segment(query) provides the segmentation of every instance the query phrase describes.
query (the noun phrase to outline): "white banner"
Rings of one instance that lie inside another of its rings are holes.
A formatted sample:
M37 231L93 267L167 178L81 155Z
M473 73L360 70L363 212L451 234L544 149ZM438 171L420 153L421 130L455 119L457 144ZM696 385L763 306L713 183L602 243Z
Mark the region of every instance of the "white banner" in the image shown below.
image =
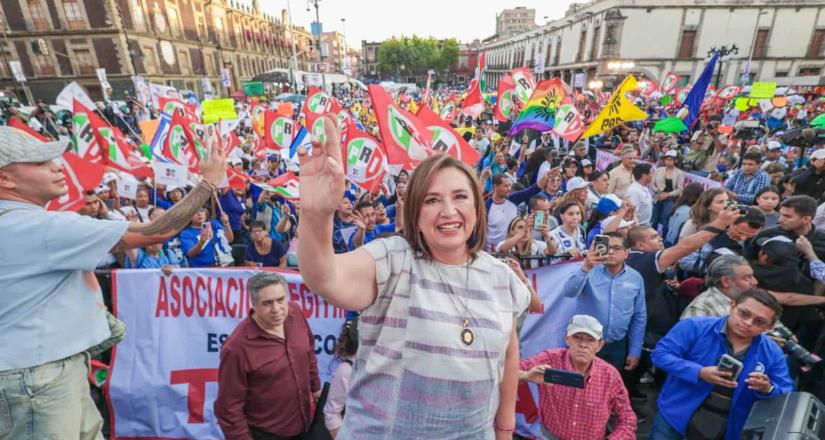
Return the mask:
M258 271L243 269L181 269L163 277L158 270L117 270L112 277L112 288L115 313L127 326L126 335L113 354L108 390L111 401L113 438L194 439L224 439L215 417L213 407L216 398L220 347L242 319L247 316L251 303L246 287L248 279ZM344 321L345 312L312 293L303 283L299 274L293 271L279 270L288 281L288 300L299 305L307 318L315 338L315 349L321 382L330 382L332 354Z
M161 184L169 186L185 187L189 184L188 175L188 170L186 165L181 165L170 162L162 162L158 160L155 160L152 165L155 177L155 182Z
M16 81L23 83L25 83L27 80L20 61L13 60L8 62L13 75Z
M687 172L685 172L684 186L694 182L702 185L706 190L712 188L721 188L722 184L721 183L702 176ZM595 165L597 170L602 171L606 169L613 162L620 160L620 157L614 154L602 150L598 150L597 153L596 163ZM651 162L646 162L652 165L652 170L655 171L656 165Z

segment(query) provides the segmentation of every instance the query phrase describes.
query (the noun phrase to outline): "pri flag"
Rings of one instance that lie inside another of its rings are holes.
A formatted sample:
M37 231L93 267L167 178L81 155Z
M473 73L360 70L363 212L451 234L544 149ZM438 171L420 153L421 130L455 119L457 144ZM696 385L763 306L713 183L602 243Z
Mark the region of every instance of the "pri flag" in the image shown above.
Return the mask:
M613 128L626 122L646 119L649 116L627 99L625 95L629 92L637 89L636 78L632 75L628 75L608 101L607 104L582 136L583 138L587 138Z
M301 111L305 118L305 125L310 132L313 132L312 128L316 120L320 117L332 111L333 111L333 100L331 96L324 91L314 86L312 86L307 94L306 101Z
M542 81L537 87L509 131L507 135L512 136L524 129L532 129L540 131L550 131L555 125L555 115L558 108L566 94L564 87L560 79L558 77L551 80Z
M553 131L557 135L571 142L575 142L581 136L585 129L583 119L570 96L566 96L562 102L556 113L555 120L555 124Z
M717 97L726 101L731 99L737 96L741 91L742 87L734 85L725 86L718 92Z
M93 117L92 124L94 128L99 142L106 154L106 165L137 177L153 177L154 174L150 166L144 161L133 147L128 142L123 134L118 128L106 125L102 126L96 125L103 122L98 119Z
M455 95L453 92L446 101L441 109L439 114L442 119L448 123L452 123L455 119L457 109L456 105L459 99Z
M179 99L161 96L159 96L158 99L160 111L166 113L170 116L179 111L192 121L196 122L200 121L197 114L197 106Z
M168 131L162 144L161 156L174 163L187 166L190 172L199 173L199 162L201 157L196 147L195 138L185 117L177 113L172 116Z
M509 74L506 74L498 83L497 99L494 111L495 117L499 122L506 122L511 120L514 107L515 91L515 84L512 78Z
M244 172L236 170L235 168L230 166L226 168L226 180L228 188L246 190L246 184L251 181L251 177Z
M291 119L291 117L267 110L265 114L265 144L267 148L273 151L278 151L290 147L295 136L298 130L298 126L296 122Z
M515 96L519 103L525 105L533 94L536 84L534 77L530 69L526 67L519 67L521 68L514 69L511 74L513 82L515 83Z
M299 178L295 176L292 172L287 172L266 183L252 183L255 185L265 190L273 192L282 197L288 200L295 200L299 199Z
M350 123L343 134L344 138L342 145L342 154L345 159L344 170L348 180L366 190L372 192L381 185L388 166L386 154L382 145L376 141L373 137L357 128L354 124ZM421 109L428 108L422 105Z
M473 119L477 119L484 109L484 102L478 80L472 80L467 95L464 100L461 111L463 115L471 117Z
M369 95L373 104L382 139L387 152L388 161L390 164L401 165L408 169L414 168L418 163L431 155L432 151L431 146L432 134L423 123L392 100L380 86L372 84L368 86Z
M73 110L73 132L72 139L75 153L85 161L95 163L102 163L104 159L97 136L96 135L91 120L94 119L100 120L98 115L84 106L81 102L75 99ZM105 125L104 121L100 121L100 125Z
M425 107L420 107L416 115L427 127L432 133L432 148L433 152L446 153L470 165L475 165L480 158L480 154L466 142L462 136L430 109Z
M676 74L672 72L668 72L665 77L661 84L661 90L663 94L670 94L675 88L677 84L681 78L681 76Z
M70 211L75 212L82 208L85 204L85 192L95 189L101 182L105 173L105 169L100 163L92 163L71 152L66 152L59 159L62 165L67 187L67 193L59 198L51 200L47 205L46 209L52 211Z
M655 80L651 79L645 79L638 81L638 86L640 91L643 96L648 97L652 95L653 93L658 91L659 86Z

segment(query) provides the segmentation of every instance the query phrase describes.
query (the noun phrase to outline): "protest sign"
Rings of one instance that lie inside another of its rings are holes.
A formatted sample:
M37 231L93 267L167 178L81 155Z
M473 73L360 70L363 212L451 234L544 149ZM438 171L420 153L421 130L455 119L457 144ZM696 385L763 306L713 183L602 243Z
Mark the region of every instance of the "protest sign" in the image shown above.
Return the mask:
M182 164L178 164L170 162L162 162L156 160L152 166L155 176L155 182L169 186L185 187L189 184L187 166Z
M777 82L755 82L752 86L750 93L750 98L755 99L770 99L774 97L776 90L777 86Z
M202 116L203 123L208 124L217 122L220 120L234 120L238 118L235 108L234 101L231 97L226 99L209 99L201 102Z

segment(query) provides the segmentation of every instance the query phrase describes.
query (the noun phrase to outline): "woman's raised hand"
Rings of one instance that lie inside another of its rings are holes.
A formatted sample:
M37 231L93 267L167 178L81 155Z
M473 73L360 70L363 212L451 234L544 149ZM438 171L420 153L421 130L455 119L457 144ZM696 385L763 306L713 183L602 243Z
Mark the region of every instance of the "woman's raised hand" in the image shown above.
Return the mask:
M302 217L309 216L331 217L341 201L345 188L345 181L341 153L339 132L334 118L326 115L322 116L324 127L324 133L322 139L314 139L312 143L312 157L304 148L299 148L298 153L300 165L300 197Z

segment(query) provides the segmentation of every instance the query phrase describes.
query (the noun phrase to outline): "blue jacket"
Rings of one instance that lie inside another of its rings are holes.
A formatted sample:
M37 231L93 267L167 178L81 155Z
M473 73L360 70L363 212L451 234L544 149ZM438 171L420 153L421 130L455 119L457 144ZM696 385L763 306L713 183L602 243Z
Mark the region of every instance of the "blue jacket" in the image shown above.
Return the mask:
M690 418L711 392L715 385L699 380L699 373L702 367L717 365L722 355L729 353L724 330L728 317L718 318L701 317L685 319L676 324L666 336L658 342L650 358L655 366L667 372L668 377L659 395L658 411L671 426L682 434L686 432ZM793 386L783 352L777 344L763 335L757 335L747 351L738 380L738 387L734 390L731 410L727 421L726 440L738 439L754 401L766 399L793 391ZM770 379L774 386L771 394L763 394L749 389L745 381L751 372L756 371L758 365Z

